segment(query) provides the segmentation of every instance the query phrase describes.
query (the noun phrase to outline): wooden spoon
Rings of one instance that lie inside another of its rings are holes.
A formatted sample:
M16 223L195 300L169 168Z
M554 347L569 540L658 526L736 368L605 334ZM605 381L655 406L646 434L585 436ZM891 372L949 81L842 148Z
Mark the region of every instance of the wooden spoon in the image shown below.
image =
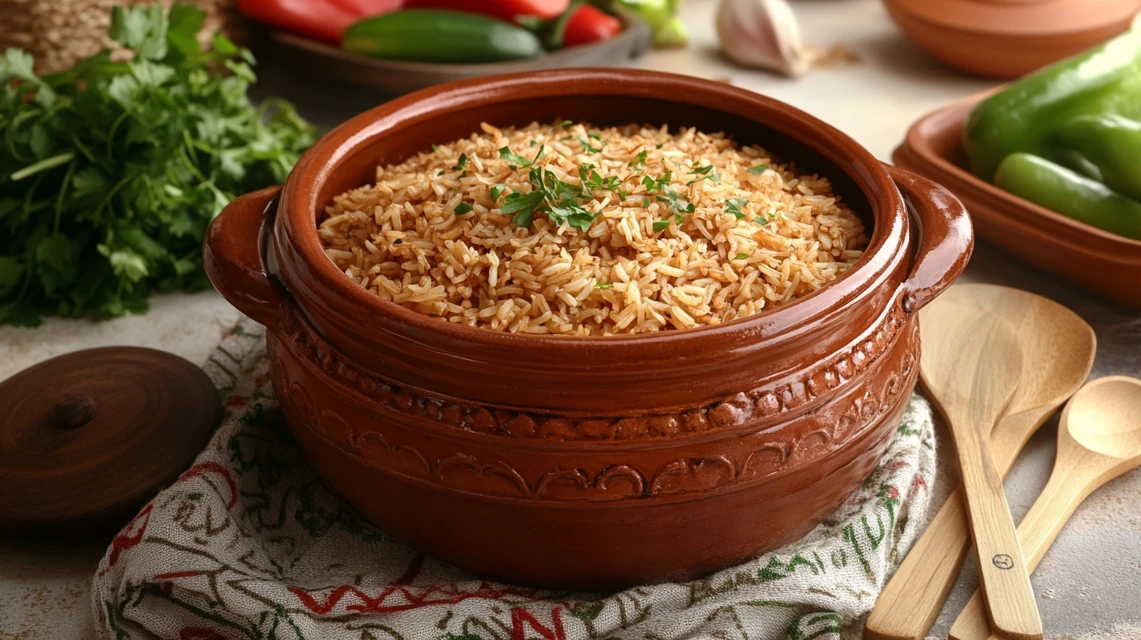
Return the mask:
M1019 385L1023 366L1023 358L1017 335L1009 323L992 313L952 301L944 301L925 310L920 320L923 349L920 365L920 374L929 395L946 418L955 442L972 533L979 562L979 576L993 628L1006 640L1042 640L1042 629L1036 603L999 473L995 468L989 446L990 432L1011 401Z
M1031 571L1035 568L1062 528L1082 501L1103 484L1141 465L1141 380L1120 376L1099 379L1082 388L1074 397L1063 412L1058 434L1058 451L1053 471L1047 485L1017 530ZM981 599L976 593L953 624L949 635L954 640L986 640L992 637Z
M1021 383L1006 413L991 433L991 449L998 472L1006 476L1026 442L1086 380L1092 367L1096 349L1096 338L1092 328L1074 312L1051 300L1022 290L987 284L961 284L951 288L933 304L952 301L985 309L1007 320L1017 332L1023 353L1023 367ZM927 634L954 584L970 546L971 539L961 488L957 488L949 497L883 590L866 624L865 637L869 640L922 640Z

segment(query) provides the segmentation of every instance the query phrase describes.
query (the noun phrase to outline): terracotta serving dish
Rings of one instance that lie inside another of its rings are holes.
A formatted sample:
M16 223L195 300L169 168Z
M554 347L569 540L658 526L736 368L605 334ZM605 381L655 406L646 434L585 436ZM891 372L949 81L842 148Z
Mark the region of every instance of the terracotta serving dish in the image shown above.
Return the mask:
M962 131L968 115L975 105L989 94L967 98L924 116L911 127L903 144L895 150L893 157L895 162L947 187L967 205L980 237L1002 248L1016 257L1072 283L1134 308L1141 308L1141 242L1104 231L1054 212L1002 190L976 177L967 169L968 163L962 144Z
M605 41L564 48L535 58L492 63L470 64L443 64L380 59L347 52L335 46L280 31L269 31L268 37L279 57L298 70L310 76L374 88L390 94L397 95L443 83L482 76L584 66L621 66L646 53L652 47L652 31L646 23L631 16L623 16L624 31Z
M888 12L907 36L930 54L946 64L975 75L1001 79L1012 79L1076 54L1125 31L1141 6L1141 0L883 0Z
M204 257L210 278L227 299L267 327L274 385L295 438L330 484L388 534L462 568L508 581L552 587L603 589L701 575L801 537L828 515L871 472L895 427L916 380L919 340L916 312L960 275L973 246L969 217L948 191L905 171L883 165L850 138L788 105L722 83L646 71L574 69L471 80L418 92L366 112L325 135L299 162L284 185L240 197L219 216L208 234ZM576 338L506 334L441 322L377 298L349 280L326 258L316 232L316 216L336 194L375 180L375 167L478 130L481 120L501 126L566 118L586 120L599 125L638 122L681 124L730 133L832 178L837 189L874 227L871 245L859 264L830 286L778 310L711 327L626 337Z

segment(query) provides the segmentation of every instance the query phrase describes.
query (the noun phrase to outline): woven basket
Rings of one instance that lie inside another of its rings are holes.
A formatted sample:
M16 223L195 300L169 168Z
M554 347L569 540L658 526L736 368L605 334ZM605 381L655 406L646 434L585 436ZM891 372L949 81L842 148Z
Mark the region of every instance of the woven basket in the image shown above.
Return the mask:
M90 56L105 48L118 49L117 45L107 37L113 5L147 4L145 0L0 0L0 50L12 47L24 49L36 55L36 73L45 74L68 69L77 61ZM207 41L214 32L220 30L236 42L243 43L248 40L247 25L234 6L234 0L195 0L207 13L205 28L200 37ZM169 7L171 0L161 0L162 4Z

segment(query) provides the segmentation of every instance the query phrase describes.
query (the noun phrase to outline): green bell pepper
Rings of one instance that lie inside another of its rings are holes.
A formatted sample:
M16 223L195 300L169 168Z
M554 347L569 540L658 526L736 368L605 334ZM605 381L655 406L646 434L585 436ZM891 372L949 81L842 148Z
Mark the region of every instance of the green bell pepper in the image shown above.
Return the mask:
M688 29L678 15L683 0L589 0L610 12L621 13L626 12L631 13L646 23L653 31L653 43L655 47L672 47L685 46L688 42L689 36Z
M1113 190L1136 200L1141 200L1141 122L1112 114L1078 116L1062 124L1057 133L1058 141L1067 148L1076 152L1078 160L1085 163L1088 168L1084 171Z
M1119 115L1131 119L1141 119L1141 33L1128 32L1092 49L1026 76L978 104L969 116L965 129L964 142L972 170L980 178L991 181L1000 162L1013 152L1024 152L1052 159L1087 171L1093 169L1082 159L1060 148L1054 134L1059 125L1080 115L1097 114Z
M1043 158L1025 153L1011 153L1000 163L994 177L994 184L1004 190L1068 217L1125 237L1141 240L1141 203L1118 193L1103 184Z

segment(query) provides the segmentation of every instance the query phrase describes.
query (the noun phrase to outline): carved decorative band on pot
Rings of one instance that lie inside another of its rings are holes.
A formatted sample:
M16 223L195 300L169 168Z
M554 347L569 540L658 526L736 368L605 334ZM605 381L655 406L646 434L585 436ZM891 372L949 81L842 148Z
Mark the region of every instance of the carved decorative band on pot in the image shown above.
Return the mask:
M561 70L464 81L411 94L358 116L326 135L303 157L282 188L259 191L234 201L216 220L207 238L205 265L214 284L235 306L267 326L274 384L292 432L324 478L388 534L456 566L507 581L558 588L605 589L702 575L797 539L826 518L875 467L914 387L920 346L916 311L950 285L966 266L974 240L966 211L946 190L905 171L883 165L850 138L788 105L717 82L637 70ZM335 195L373 180L375 167L478 130L480 122L515 126L559 117L605 125L641 122L723 131L827 177L873 234L861 261L831 285L783 307L718 325L630 336L568 337L510 334L441 322L374 296L349 279L326 257L316 233L317 216Z

